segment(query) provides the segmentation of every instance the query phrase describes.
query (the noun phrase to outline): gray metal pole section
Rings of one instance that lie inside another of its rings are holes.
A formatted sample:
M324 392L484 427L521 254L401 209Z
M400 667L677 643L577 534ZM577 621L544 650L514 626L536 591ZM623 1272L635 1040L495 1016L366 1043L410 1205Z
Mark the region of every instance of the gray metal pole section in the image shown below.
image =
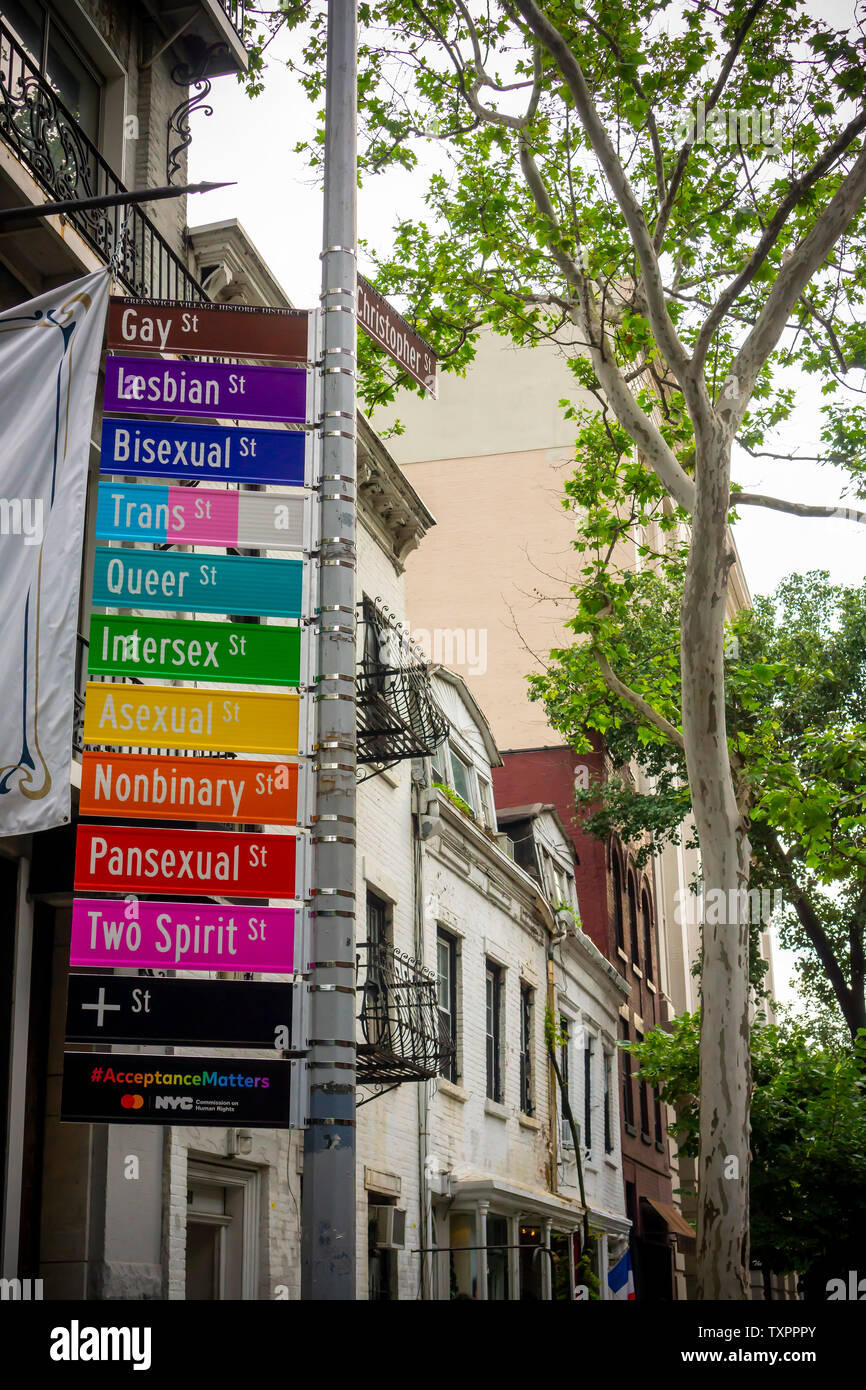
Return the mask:
M357 0L329 0L328 13L322 310L322 457L318 605L319 651L316 703L315 806L312 834L312 890L309 973L310 989L309 1101L305 1134L302 1212L302 1299L351 1300L356 1297L355 1270L355 699L356 358L357 46Z

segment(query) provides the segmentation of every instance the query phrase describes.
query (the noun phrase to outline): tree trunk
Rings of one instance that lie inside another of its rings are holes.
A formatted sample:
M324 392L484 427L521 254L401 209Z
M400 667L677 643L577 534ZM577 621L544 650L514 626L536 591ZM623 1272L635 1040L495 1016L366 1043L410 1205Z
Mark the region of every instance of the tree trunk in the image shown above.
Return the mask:
M749 1298L749 1101L750 1097L748 884L750 852L746 823L738 809L727 746L723 652L728 569L733 560L726 527L730 466L730 443L722 426L714 425L709 440L700 441L696 457L697 491L683 600L681 655L684 742L694 817L701 849L704 914L702 926L699 1193L697 1240L698 1298L741 1300Z

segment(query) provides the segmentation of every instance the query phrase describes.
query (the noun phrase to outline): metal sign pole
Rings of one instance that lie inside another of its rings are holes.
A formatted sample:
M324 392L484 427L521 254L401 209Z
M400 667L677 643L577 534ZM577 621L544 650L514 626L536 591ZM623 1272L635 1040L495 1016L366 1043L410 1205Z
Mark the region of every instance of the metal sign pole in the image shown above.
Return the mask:
M302 1298L334 1301L355 1299L355 726L356 329L357 71L357 0L328 0L322 312L321 469L319 474L318 613L312 629L318 636L314 797L310 955L308 962L310 1035L307 1065L309 1100L305 1135L302 1212Z

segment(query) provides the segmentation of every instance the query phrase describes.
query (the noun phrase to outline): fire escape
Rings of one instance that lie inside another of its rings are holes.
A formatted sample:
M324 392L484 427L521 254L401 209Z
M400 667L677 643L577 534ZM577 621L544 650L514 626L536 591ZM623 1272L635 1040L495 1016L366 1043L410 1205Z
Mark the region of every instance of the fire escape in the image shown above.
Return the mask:
M402 1082L426 1080L439 1074L453 1053L453 1042L439 1012L435 973L382 939L359 942L356 973L360 1006L360 1037L357 1050L358 1083L390 1088ZM357 673L357 762L370 770L359 779L364 781L403 760L431 755L448 734L448 724L433 700L427 661L386 606L366 597L360 606L361 652Z

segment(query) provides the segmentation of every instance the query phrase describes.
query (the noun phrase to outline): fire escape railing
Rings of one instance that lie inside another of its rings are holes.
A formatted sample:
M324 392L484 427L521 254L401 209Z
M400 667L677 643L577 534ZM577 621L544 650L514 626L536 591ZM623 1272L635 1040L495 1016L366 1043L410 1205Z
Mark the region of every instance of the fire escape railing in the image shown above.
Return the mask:
M428 1079L440 1074L454 1053L454 1044L439 1012L435 974L415 960L386 943L367 941L357 946L357 980L360 1009L359 1017L362 1037L357 1046L357 1078L360 1084L395 1083Z
M431 755L448 734L449 725L432 698L429 667L423 654L414 647L405 630L381 602L365 598L361 607L361 651L356 680L357 717L357 760L359 764L377 763L387 765L406 759Z
M106 196L127 191L55 91L50 87L18 42L0 19L0 135L45 191L49 201ZM206 292L138 205L73 210L67 217L97 254L107 263L119 245L117 277L131 294L141 297L206 302ZM230 20L233 11L242 13L242 4L223 3Z

